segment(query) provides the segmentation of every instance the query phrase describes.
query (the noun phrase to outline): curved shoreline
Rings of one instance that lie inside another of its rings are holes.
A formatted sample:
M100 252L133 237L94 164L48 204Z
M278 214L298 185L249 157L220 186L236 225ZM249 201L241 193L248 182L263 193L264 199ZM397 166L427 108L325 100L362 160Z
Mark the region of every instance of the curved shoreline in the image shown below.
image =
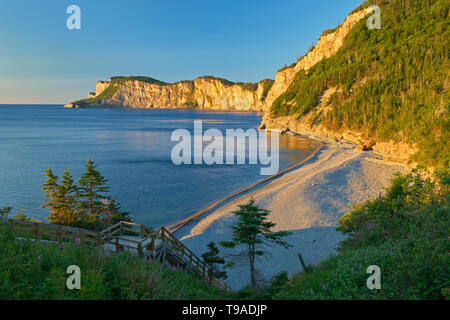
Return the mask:
M315 265L328 258L330 254L334 254L339 244L346 236L336 230L338 219L350 210L352 204L376 198L388 186L393 174L405 169L398 165L393 166L373 161L380 158L372 152L362 152L352 143L324 144L314 157L302 165L257 188L230 200L183 227L176 233L177 237L197 255L204 253L206 244L212 241L218 243L232 239L234 226L237 220L233 212L242 204L246 203L250 197L254 198L257 206L270 211L269 220L276 224L273 231L287 231L291 233L285 240L293 246L287 249L263 243L261 249L268 254L257 258L258 272L261 283L268 283L272 277L281 271L287 271L290 276L302 270L297 257L299 251L307 265ZM239 248L221 248L222 255L234 261L236 266L228 271L227 285L237 291L247 285L249 270L246 262L236 256L241 252Z
M228 200L244 193L266 182L274 179L279 177L293 169L303 164L315 156L320 150L323 146L323 142L320 140L318 145L306 158L301 161L290 166L272 175L263 179L257 181L229 195L224 197L205 207L191 215L181 220L170 225L165 227L165 228L171 232L175 232L193 220L201 216L210 210L214 208Z

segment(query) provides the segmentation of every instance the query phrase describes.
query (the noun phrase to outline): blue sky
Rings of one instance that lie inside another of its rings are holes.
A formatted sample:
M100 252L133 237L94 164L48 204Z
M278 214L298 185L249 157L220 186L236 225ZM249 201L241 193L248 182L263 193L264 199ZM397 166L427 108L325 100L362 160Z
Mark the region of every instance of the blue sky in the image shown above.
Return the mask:
M232 81L255 82L265 78L274 78L276 70L303 55L325 29L332 28L343 21L349 12L362 3L362 0L320 0L316 1L290 0L232 0L222 1L208 0L111 1L58 0L40 1L0 0L0 104L19 103L65 103L87 96L88 92L94 91L96 80L106 80L115 75L140 75L149 76L168 82L190 79L203 75L212 75L225 78ZM67 14L66 9L71 3L81 7L81 30L68 30L66 26Z

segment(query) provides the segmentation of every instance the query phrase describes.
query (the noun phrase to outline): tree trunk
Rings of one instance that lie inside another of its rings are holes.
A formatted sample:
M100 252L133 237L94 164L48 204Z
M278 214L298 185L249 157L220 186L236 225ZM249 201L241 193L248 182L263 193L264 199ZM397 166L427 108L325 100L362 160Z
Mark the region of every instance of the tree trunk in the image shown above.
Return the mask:
M212 264L210 265L209 278L209 282L211 286L212 282L212 279L214 274L214 270L213 267L214 269L214 264Z
M250 266L251 288L255 288L256 284L254 269L255 252L254 251L254 244L251 244L250 247Z

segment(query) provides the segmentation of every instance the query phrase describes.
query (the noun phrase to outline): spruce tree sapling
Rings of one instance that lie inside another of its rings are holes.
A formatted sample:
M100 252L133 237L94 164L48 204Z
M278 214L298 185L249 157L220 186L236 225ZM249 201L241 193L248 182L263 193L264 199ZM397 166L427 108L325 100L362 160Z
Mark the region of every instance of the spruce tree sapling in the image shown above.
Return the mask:
M227 275L225 271L221 271L217 269L217 265L225 264L225 260L221 257L219 255L219 250L214 241L212 241L207 245L208 251L207 251L201 255L208 268L209 282L211 283L213 277L219 279L226 279Z
M267 220L270 210L262 209L255 205L253 197L247 203L238 206L239 210L232 212L238 217L238 221L236 225L232 226L233 232L233 237L232 241L224 241L220 242L221 245L228 248L233 248L238 245L244 245L246 248L239 254L248 256L250 271L250 284L252 288L256 288L255 265L255 260L256 256L261 256L265 254L265 252L257 249L257 246L267 242L273 243L287 248L291 247L291 245L280 239L287 236L291 233L284 231L276 232L272 232L272 228L275 227L275 223Z

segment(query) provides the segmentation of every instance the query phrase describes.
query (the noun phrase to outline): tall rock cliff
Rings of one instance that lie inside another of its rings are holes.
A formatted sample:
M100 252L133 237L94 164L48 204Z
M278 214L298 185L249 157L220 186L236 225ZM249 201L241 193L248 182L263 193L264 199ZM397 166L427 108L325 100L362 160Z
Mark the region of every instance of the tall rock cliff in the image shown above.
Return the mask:
M303 70L308 70L320 61L333 55L340 49L349 30L361 19L366 15L366 10L360 10L360 11L350 14L341 25L331 32L325 33L320 37L314 48L301 58L292 66L281 69L276 73L275 82L269 91L265 100L262 105L261 109L269 116L269 111L276 98L286 91L286 90L292 82L298 71Z
M171 84L167 84L150 78L142 77L115 77L107 81L99 81L96 86L96 92L93 98L73 102L65 107L121 107L144 108L187 108L221 110L235 110L260 111L264 99L270 85L273 81L266 79L257 84L243 83L233 83L224 79L207 76L198 78L192 81L182 81Z

